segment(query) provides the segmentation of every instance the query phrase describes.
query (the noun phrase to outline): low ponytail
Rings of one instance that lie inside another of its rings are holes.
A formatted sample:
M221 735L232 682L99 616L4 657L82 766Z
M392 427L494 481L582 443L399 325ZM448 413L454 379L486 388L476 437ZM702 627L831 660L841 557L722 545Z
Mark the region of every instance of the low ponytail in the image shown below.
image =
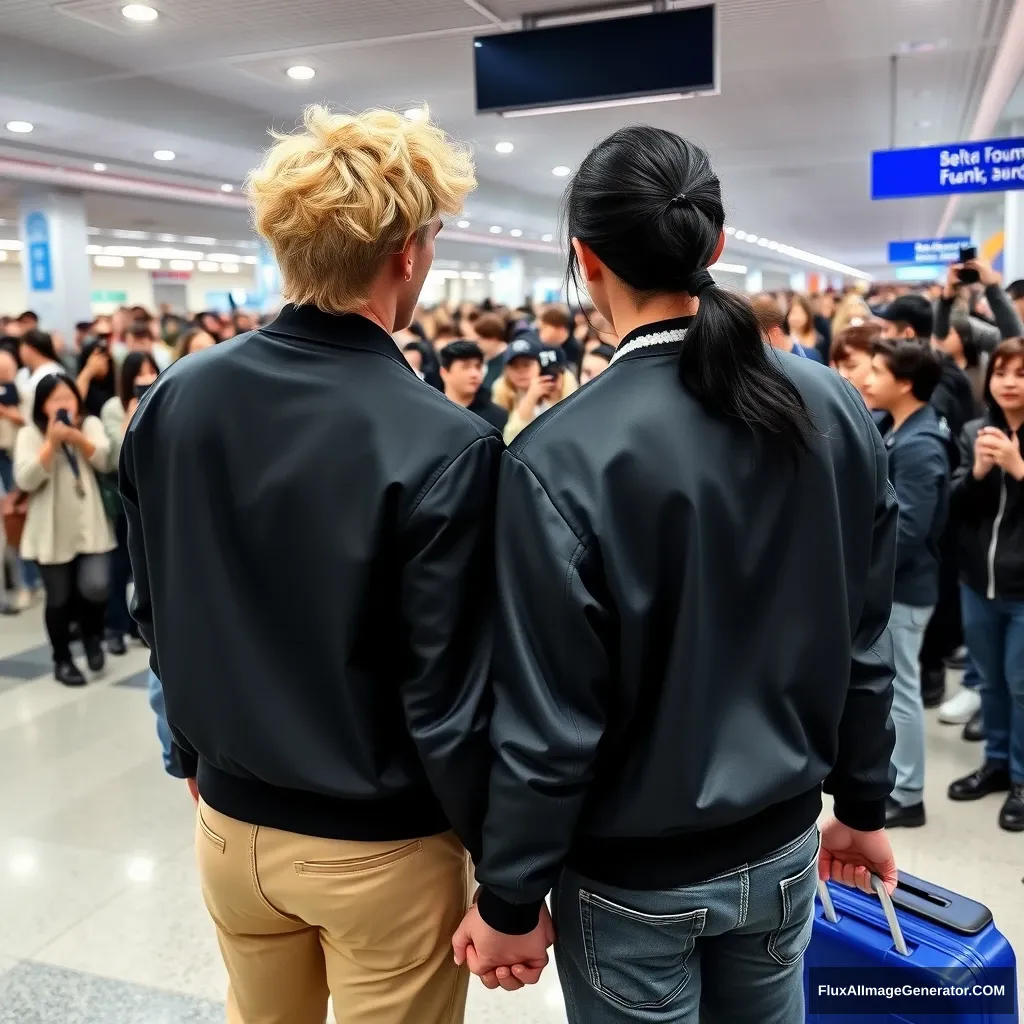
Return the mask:
M703 148L669 131L636 124L619 130L595 146L583 161L566 190L564 212L570 243L568 277L579 285L578 261L570 241L574 238L587 245L607 268L637 293L638 303L656 295L687 294L699 300L699 309L681 348L679 372L685 387L712 413L740 420L758 436L777 443L795 457L807 449L813 425L802 396L765 345L754 312L746 299L718 288L706 268L718 254L725 216L720 183Z
M752 308L745 298L719 288L706 270L697 270L687 282L686 292L699 299L699 307L680 352L679 371L683 383L709 411L742 420L755 434L775 437L793 456L807 450L812 423L801 394L772 357L763 340L760 328Z

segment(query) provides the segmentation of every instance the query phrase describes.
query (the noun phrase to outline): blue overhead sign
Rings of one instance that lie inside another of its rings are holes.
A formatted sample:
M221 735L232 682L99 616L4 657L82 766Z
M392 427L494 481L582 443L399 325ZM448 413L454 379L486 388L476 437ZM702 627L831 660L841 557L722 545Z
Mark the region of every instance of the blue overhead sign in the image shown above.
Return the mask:
M25 216L25 227L29 284L31 291L53 291L53 283L52 262L48 218L42 211L32 211Z
M1024 138L955 143L941 146L877 151L872 154L872 198L877 200L966 193L1007 191L1024 189Z
M968 237L894 241L888 243L888 263L893 264L935 264L942 263L947 264L958 262L960 249L971 246L973 241Z

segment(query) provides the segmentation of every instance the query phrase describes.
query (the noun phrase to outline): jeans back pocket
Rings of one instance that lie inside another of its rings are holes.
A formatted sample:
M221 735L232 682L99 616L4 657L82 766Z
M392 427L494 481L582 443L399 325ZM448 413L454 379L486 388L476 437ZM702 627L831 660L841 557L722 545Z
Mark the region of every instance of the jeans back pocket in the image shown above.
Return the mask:
M779 889L781 904L781 925L769 934L767 948L769 954L780 966L789 967L797 963L804 954L811 941L814 917L813 908L818 876L818 860L816 850L814 860L799 872L780 880Z
M620 905L596 894L581 889L579 895L585 949L591 984L606 996L624 1006L635 1009L658 1009L668 1004L682 992L689 980L688 959L705 925L707 907L674 914L650 914Z

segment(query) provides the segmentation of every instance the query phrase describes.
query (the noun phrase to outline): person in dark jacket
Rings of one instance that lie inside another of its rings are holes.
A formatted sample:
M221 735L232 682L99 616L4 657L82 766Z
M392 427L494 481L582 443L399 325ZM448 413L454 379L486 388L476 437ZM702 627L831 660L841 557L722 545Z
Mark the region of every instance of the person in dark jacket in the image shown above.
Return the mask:
M270 325L174 363L146 393L123 441L121 478L136 591L134 612L163 688L172 740L199 802L197 847L202 885L228 973L231 1020L324 1024L329 991L346 1020L446 1024L461 1019L469 976L452 962L450 939L467 906L467 849L478 857L487 778L493 498L502 440L493 428L418 379L390 335L408 324L433 257L440 213L457 211L474 183L471 160L432 124L382 110L346 117L310 106L303 132L281 139L249 179L256 224L275 252L290 303Z
M946 532L939 542L940 562L939 593L933 614L925 632L920 656L923 707L932 708L942 705L945 694L945 662L963 642L956 574L956 526L949 521ZM939 354L941 375L929 402L949 429L949 460L951 470L955 470L959 456L957 440L965 424L975 417L975 401L970 378L951 356L943 352ZM932 305L924 295L908 294L895 299L877 313L883 324L883 337L892 340L915 340L924 347L930 345L935 319Z
M985 762L980 769L950 784L949 797L955 800L974 800L995 792L1009 792L998 817L1000 826L1008 831L1024 831L1024 459L1021 454L1021 430L1024 425L1024 338L1005 340L991 355L986 382L987 411L983 417L968 424L961 438L962 457L953 482L953 506L960 522L960 554L964 632L970 653L981 675L982 713L986 745Z
M493 985L518 987L522 957L539 957L550 934L543 900L553 885L560 972L571 1024L623 1024L637 1020L695 1024L699 1013L734 1024L790 1024L803 1019L802 953L809 942L817 874L866 886L868 866L895 886L895 864L882 826L890 790L892 650L887 635L898 510L887 480L882 440L853 389L827 368L767 347L747 300L718 288L707 268L722 252L724 211L719 184L704 150L668 131L640 126L614 132L583 160L566 196L572 273L622 340L611 368L521 432L502 459L496 536L500 607L491 736L496 753L478 877L480 898L454 939L456 954ZM822 787L835 794L835 817L817 834Z
M892 761L896 771L896 785L887 806L886 826L916 826L926 823L923 796L925 764L924 722L919 661L923 635L938 597L939 567L938 543L947 517L949 488L948 429L928 403L941 375L937 353L913 340L878 342L865 392L871 407L886 411L890 422L883 441L889 454L888 474L900 506L893 602L889 628L893 638L896 664L892 718L897 732Z
M444 384L446 397L479 416L499 431L503 431L508 420L508 412L492 401L489 392L483 389L484 371L484 354L479 345L471 341L460 340L451 343L443 348L440 353L441 376Z

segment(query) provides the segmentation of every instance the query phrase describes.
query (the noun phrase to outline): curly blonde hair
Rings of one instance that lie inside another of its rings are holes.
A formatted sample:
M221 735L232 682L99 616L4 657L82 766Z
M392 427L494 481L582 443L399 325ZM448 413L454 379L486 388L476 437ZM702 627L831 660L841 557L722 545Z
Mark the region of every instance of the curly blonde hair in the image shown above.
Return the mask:
M456 214L476 183L471 155L426 118L414 122L390 110L370 110L358 115L333 114L325 107L313 104L303 112L304 131L289 135L272 134L278 142L246 180L246 190L253 207L256 228L274 250L283 278L283 293L292 303L311 304L329 312L349 312L364 301L387 256L401 251L412 236L423 231L440 213Z

